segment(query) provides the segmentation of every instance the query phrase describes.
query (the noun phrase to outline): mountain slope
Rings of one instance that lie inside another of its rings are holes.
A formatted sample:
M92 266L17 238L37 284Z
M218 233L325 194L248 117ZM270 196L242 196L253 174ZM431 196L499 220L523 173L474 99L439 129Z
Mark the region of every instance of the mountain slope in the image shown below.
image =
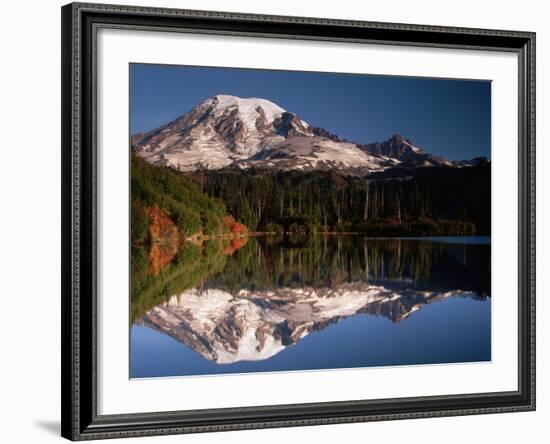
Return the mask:
M247 159L263 150L277 146L284 141L286 137L294 135L310 135L306 123L301 121L295 116L269 101L255 98L243 99L232 96L218 95L204 101L187 113L170 123L134 140L136 153L153 163L174 167L182 171L192 171L198 169L218 169L239 160Z
M387 141L363 145L344 140L322 128L312 126L294 114L268 100L259 98L243 98L227 95L217 95L203 101L190 111L173 121L150 132L135 134L130 140L137 155L156 165L169 167L186 172L201 170L215 170L223 168L293 170L311 171L316 170L338 170L349 174L364 175L397 167L420 167L439 166L458 167L469 166L469 162L451 162L424 152L409 140L399 135L394 135Z

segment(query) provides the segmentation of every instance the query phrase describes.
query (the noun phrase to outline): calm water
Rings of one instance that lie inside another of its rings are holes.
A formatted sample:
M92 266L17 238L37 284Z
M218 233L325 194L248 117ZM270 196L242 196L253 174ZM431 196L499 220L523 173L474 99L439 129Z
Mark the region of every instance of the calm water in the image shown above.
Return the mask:
M232 373L485 361L491 360L490 238L370 239L359 236L292 236L287 238L263 237L232 241L211 241L200 246L188 244L178 251L172 247L157 247L153 250L136 249L132 253L132 311L130 376L134 378Z

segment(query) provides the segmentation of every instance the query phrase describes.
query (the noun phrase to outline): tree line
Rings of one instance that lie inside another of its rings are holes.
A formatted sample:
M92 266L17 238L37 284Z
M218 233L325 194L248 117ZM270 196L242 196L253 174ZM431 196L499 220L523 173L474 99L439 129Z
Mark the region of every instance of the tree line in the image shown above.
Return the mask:
M250 238L246 244L232 255L226 253L227 239L206 240L202 246L185 243L171 262L157 274L150 274L150 252L143 246L133 246L132 251L131 285L132 321L136 320L153 307L191 288L213 288L235 293L244 288L262 291L284 287L289 288L333 288L342 284L362 282L385 286L398 285L398 288L412 288L429 291L449 291L459 289L476 293L481 298L490 295L491 284L490 279L491 249L485 245L447 244L418 240L357 238L353 236L263 236Z
M204 172L194 177L201 182L201 187L208 195L222 200L228 211L253 231L298 232L362 232L375 235L490 235L490 165L464 168L422 168L415 171L404 172L394 177L382 174L359 178L326 171L298 172L233 171L229 170Z

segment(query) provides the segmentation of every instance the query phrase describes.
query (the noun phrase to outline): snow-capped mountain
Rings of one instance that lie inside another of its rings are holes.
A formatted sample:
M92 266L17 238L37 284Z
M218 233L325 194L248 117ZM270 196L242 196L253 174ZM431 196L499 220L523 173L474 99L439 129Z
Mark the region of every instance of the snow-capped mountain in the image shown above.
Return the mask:
M361 313L387 317L393 322L400 322L427 304L453 297L465 297L478 298L476 293L461 290L449 291L421 291L410 289L397 291L381 286L360 282L342 284L332 288L279 288L275 290L253 291L243 289L233 294L220 289L191 289L169 299L166 303L156 306L144 315L138 322L172 337L188 346L204 357L220 364L232 363L244 360L254 361L268 359L312 332L321 330L342 319Z
M248 168L286 170L330 170L335 169L361 175L401 166L406 167L443 165L456 166L453 162L427 154L403 137L396 135L384 142L363 145L343 140L323 129L314 127L296 115L265 99L259 98L243 98L227 95L217 95L203 101L189 112L169 123L149 132L132 135L131 143L137 154L154 164L171 167L185 172L206 169L237 168L244 169Z

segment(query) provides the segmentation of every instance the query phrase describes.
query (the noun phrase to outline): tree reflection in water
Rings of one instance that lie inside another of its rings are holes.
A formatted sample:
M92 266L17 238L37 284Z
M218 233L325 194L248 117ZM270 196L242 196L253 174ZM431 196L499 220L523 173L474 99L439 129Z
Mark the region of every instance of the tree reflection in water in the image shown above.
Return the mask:
M175 253L169 251L170 260L165 261L139 247L132 250L132 321L171 336L206 358L220 364L247 360L251 361L268 359L312 332L319 331L340 320L362 313L385 317L396 323L403 321L426 304L454 297L464 297L483 300L490 296L490 245L467 242L448 243L430 240L373 239L357 236L298 236L282 237L266 236L238 240L211 240L199 245L187 243ZM157 262L153 269L150 262L154 256Z

